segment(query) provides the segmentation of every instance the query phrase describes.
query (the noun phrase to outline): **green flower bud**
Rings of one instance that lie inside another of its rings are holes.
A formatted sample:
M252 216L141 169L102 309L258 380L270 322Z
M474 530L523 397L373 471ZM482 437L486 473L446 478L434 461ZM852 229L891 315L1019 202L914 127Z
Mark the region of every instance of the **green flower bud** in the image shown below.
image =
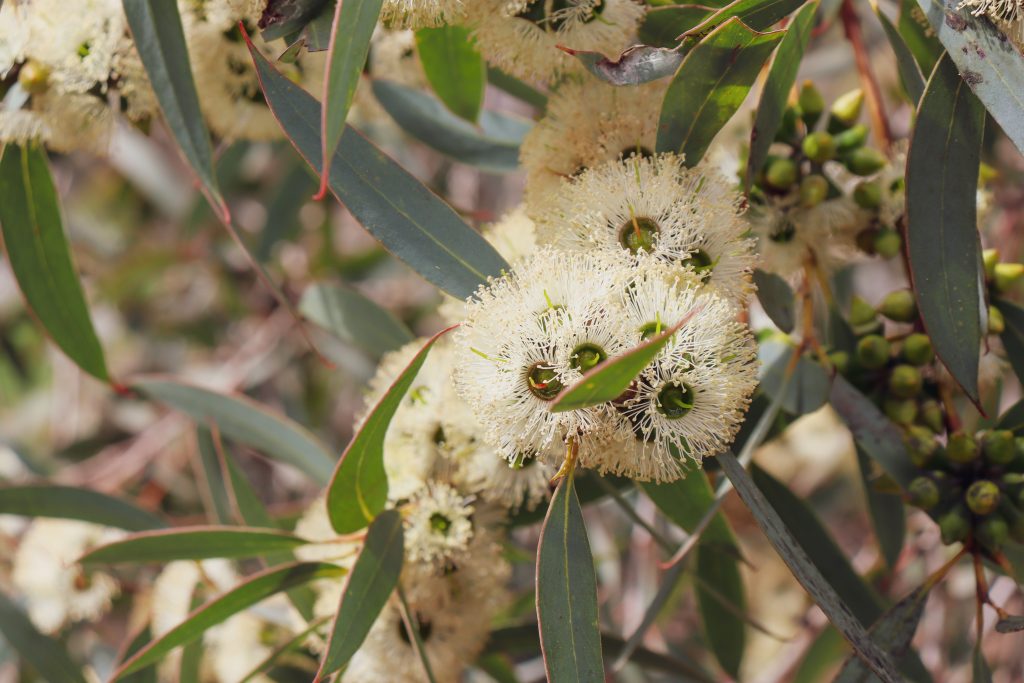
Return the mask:
M886 397L883 402L883 412L894 422L901 425L909 425L913 423L917 416L919 408L917 401L912 399L899 399L891 397Z
M1000 497L1000 492L998 486L990 480L979 480L972 483L967 490L965 496L965 500L969 509L975 514L982 516L989 515L997 508Z
M1024 264L1018 263L998 263L994 268L993 280L996 291L1000 293L1004 293L1010 290L1020 279L1024 274Z
M987 249L983 251L983 260L984 270L986 278L990 280L995 277L995 270L996 266L999 262L1000 255L997 249Z
M21 65L18 75L18 82L25 91L30 94L42 94L48 89L49 85L50 70L47 66L35 60L30 59Z
M924 476L919 476L911 481L908 486L908 502L912 505L926 511L933 509L940 501L940 493L937 485L931 478Z
M911 461L918 469L924 469L928 466L939 447L934 434L926 428L918 425L910 425L904 435L904 441Z
M973 436L963 432L956 432L949 437L947 444L946 452L948 459L952 462L960 464L968 464L976 460L979 454L978 446Z
M812 133L806 136L802 143L802 149L805 155L812 161L818 163L823 163L834 158L836 154L836 144L831 134L822 131Z
M876 232L873 243L874 252L884 258L892 258L898 255L902 248L902 238L899 232L890 228L884 227Z
M812 174L804 177L801 182L799 191L801 207L812 208L822 203L828 197L829 185L827 179L820 175L816 174Z
M855 124L861 113L865 93L860 89L856 89L842 95L834 101L830 110L830 117L828 127L829 131L832 132L844 130Z
M934 433L941 433L944 429L945 425L944 420L944 412L940 404L934 400L927 400L922 403L920 413L920 422Z
M783 191L788 189L796 183L799 177L799 169L796 163L790 159L781 158L775 160L770 163L765 173L765 181L771 187L777 190Z
M1008 430L994 430L984 434L982 438L982 452L985 459L991 464L1000 466L1009 464L1016 457L1016 447L1013 432Z
M903 340L902 353L903 358L913 365L918 366L922 366L932 362L934 358L934 350L930 339L926 334L920 333L912 333Z
M917 316L916 304L913 293L909 290L897 290L887 295L878 307L878 312L891 320L898 322L912 322Z
M842 375L844 375L848 372L849 368L850 357L848 353L840 350L836 350L828 353L828 358L837 372Z
M841 155L852 151L864 145L867 140L869 130L867 126L863 124L858 124L851 128L835 135L835 140L838 151Z
M797 137L797 129L801 113L798 107L790 105L784 110L783 117L778 130L775 136L775 141L782 143L789 143Z
M877 182L867 181L861 181L855 188L853 194L853 198L856 204L862 208L869 210L877 209L880 205L881 201L881 187Z
M1000 479L1000 483L1005 487L1015 487L1024 484L1024 473L1014 472L1010 472L1003 475Z
M1005 329L1005 320L1000 310L995 305L990 305L988 308L988 327L987 332L990 334L1001 334Z
M876 311L869 303L859 296L854 295L851 302L851 308L849 320L851 325L855 327L859 327L876 322Z
M991 516L981 521L977 526L975 533L976 539L988 550L994 553L999 552L1009 538L1009 527L1007 523L1003 518L996 516Z
M888 363L890 354L890 344L885 338L879 335L872 334L864 337L859 340L856 348L856 357L862 367L873 370L882 368Z
M884 154L874 148L866 147L861 147L851 151L844 159L844 164L850 172L860 176L866 176L874 174L886 166L887 160Z
M808 129L812 129L824 112L825 102L821 94L810 80L806 80L802 85L799 93L797 102L802 113L802 117Z
M923 380L921 373L917 368L910 365L901 364L892 369L889 379L889 390L893 396L907 399L916 397L921 391Z
M965 540L970 532L970 521L966 509L959 505L938 519L942 542L948 545Z

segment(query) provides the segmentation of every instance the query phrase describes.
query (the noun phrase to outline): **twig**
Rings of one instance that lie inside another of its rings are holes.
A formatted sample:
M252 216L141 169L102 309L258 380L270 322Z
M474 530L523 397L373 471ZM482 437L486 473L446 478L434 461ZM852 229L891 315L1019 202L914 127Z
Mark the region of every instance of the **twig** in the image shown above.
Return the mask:
M867 49L864 43L861 22L851 0L843 0L840 10L840 14L845 34L853 49L857 68L864 90L876 135L881 143L884 153L889 154L892 144L892 137L884 107L881 91L872 69Z

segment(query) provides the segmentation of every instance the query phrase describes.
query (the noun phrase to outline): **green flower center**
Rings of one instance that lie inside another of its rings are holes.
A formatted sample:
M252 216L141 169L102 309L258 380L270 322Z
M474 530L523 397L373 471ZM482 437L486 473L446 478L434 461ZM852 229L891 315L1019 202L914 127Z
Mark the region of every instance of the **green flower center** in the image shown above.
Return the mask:
M660 230L659 225L652 219L645 217L635 217L628 221L620 228L619 235L620 244L634 254L638 253L641 249L649 253L652 252L658 234Z
M557 375L553 367L545 363L536 363L528 369L526 377L530 392L536 397L543 401L551 401L563 390L563 384L557 379Z
M686 259L683 261L683 265L691 267L696 272L703 282L707 282L711 275L714 267L714 261L708 253L701 249L698 249Z
M773 232L768 237L774 242L782 244L790 242L794 238L796 231L795 225L787 219Z
M680 419L689 413L694 406L695 392L688 384L668 383L658 394L658 403L657 410L669 420Z
M608 358L607 354L600 346L590 343L583 343L574 349L570 359L570 366L583 372L587 372Z
M429 522L432 530L447 536L452 524L451 520L446 516L440 513L436 512L431 515Z
M446 436L442 425L439 424L436 429L432 437L435 444L439 446L444 444L446 441Z

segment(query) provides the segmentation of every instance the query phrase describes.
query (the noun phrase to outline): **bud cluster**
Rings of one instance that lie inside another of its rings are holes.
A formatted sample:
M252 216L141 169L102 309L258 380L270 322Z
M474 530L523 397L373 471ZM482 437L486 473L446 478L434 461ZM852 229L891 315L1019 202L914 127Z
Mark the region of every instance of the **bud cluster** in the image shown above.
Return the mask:
M1000 262L1000 255L997 249L988 249L983 252L983 260L985 280L988 301L993 302L1005 297L1015 289L1024 274L1024 264L1016 263ZM1005 328L1005 321L1001 312L995 304L989 304L988 309L988 334L1001 334Z

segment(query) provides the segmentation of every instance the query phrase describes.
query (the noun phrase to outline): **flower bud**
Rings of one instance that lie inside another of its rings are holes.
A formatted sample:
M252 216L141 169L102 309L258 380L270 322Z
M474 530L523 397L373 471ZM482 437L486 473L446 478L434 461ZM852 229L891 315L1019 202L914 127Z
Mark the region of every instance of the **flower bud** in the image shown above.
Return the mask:
M805 155L812 161L818 163L823 163L834 158L836 153L836 145L832 135L826 132L820 131L811 133L805 137L802 143L802 149Z
M926 334L920 333L912 333L903 340L902 353L903 358L913 365L918 366L928 365L934 358L934 350L930 339Z
M998 486L990 480L979 480L972 483L967 490L965 498L968 507L974 514L982 516L991 514L998 506L1000 498L1000 492Z
M859 327L877 322L876 321L876 311L869 303L859 296L854 295L851 302L851 308L849 320L850 324L855 327Z
M869 130L865 124L858 124L851 128L835 135L835 140L838 152L842 154L850 152L862 146L866 143Z
M959 505L938 519L942 542L948 545L965 540L970 532L970 523L967 511L964 507Z
M934 433L938 434L944 431L945 424L944 421L944 414L941 406L936 400L927 400L922 403L920 411L920 422Z
M25 91L30 94L40 94L46 92L49 86L50 71L48 67L38 61L30 59L21 65L18 75L18 82Z
M925 427L917 425L910 425L904 435L904 440L910 460L917 468L922 469L927 468L939 446L933 433Z
M1008 430L995 430L985 433L982 439L982 452L984 457L990 464L1000 466L1009 464L1016 457L1016 447L1013 432Z
M874 239L873 246L875 253L884 258L891 258L897 256L902 248L902 239L898 231L885 227L883 227L876 232Z
M792 144L794 139L798 137L798 126L801 112L797 106L789 105L784 109L782 120L776 133L774 140L781 143Z
M812 174L803 178L800 185L800 200L801 206L808 208L812 208L822 203L828 197L829 185L827 179L820 175L816 174Z
M919 476L911 481L908 486L908 502L912 505L926 511L933 509L940 501L940 493L937 485L931 478L924 476Z
M917 316L916 303L913 294L910 290L897 290L887 295L878 307L878 312L891 320L898 322L912 322Z
M879 208L881 201L881 187L877 182L867 181L861 181L855 188L853 192L853 198L856 204L862 208L869 210L873 210Z
M821 94L810 80L806 80L802 85L799 93L797 103L802 113L802 117L808 129L813 128L821 116L824 111L825 105L824 99Z
M979 454L978 447L974 437L964 432L956 432L949 437L947 444L946 451L947 458L952 462L960 464L968 464L976 460Z
M1000 551L1003 546L1009 540L1009 527L1007 523L1003 518L996 516L991 516L981 521L977 526L975 530L975 537L986 549L994 553Z
M997 292L1004 293L1010 290L1020 279L1024 274L1024 264L1018 263L997 263L994 268L994 285Z
M882 368L888 363L890 354L890 344L885 338L879 335L872 334L864 337L859 340L856 348L856 357L862 367L873 370Z
M837 350L828 353L828 358L838 374L845 375L848 371L850 358L848 352Z
M765 173L765 181L771 187L777 190L783 191L788 189L796 183L799 177L799 169L797 165L792 159L780 158L772 161L769 165Z
M868 147L861 147L851 151L845 158L844 163L848 170L856 175L863 176L868 176L873 174L884 168L887 162L886 156L874 148Z
M910 365L902 364L893 368L889 378L889 390L893 396L907 399L916 397L921 391L923 380L921 373L917 368Z
M854 125L860 116L864 99L864 92L858 88L842 95L834 101L830 110L830 117L828 126L829 132L842 131Z
M1000 255L997 249L987 249L983 251L983 260L984 270L986 278L990 280L994 278L996 265L998 264Z
M1005 329L1005 320L1000 310L995 305L988 305L988 323L987 330L988 334L1001 334Z
M900 425L909 425L913 423L917 417L919 407L917 401L913 399L899 399L891 397L886 397L883 402L883 412L894 422Z

